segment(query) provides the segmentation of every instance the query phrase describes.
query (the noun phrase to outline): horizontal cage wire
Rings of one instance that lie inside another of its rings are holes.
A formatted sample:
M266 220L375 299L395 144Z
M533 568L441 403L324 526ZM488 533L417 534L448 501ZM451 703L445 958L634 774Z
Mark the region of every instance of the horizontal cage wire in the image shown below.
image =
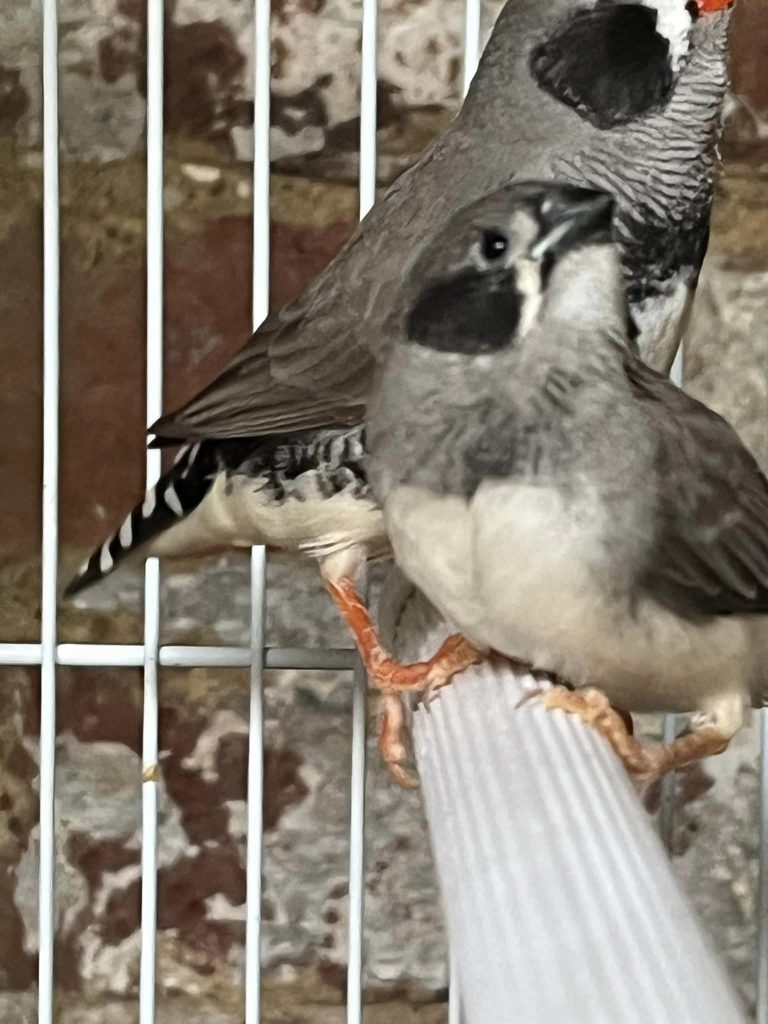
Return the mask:
M86 667L143 667L145 646L141 644L106 644L62 643L55 646L54 659L56 665ZM251 647L188 645L162 645L157 650L158 664L163 667L188 668L203 667L228 668L249 667L253 661ZM265 648L263 650L263 665L265 669L315 669L331 671L353 669L356 663L354 652L349 649ZM0 644L0 665L41 665L42 644Z
M0 665L36 665L41 671L39 926L38 1021L42 1024L54 1024L54 930L56 666L142 667L144 677L141 897L140 1024L154 1024L155 1014L158 777L158 667L248 667L250 671L250 733L248 783L245 1021L250 1024L260 1021L260 988L263 755L263 708L262 675L264 669L350 670L353 674L347 1004L347 1024L362 1022L363 958L366 681L358 658L348 649L267 648L264 643L265 551L255 547L251 554L251 622L249 646L159 645L161 610L158 560L148 561L145 580L144 635L142 644L81 644L57 642L59 343L59 176L58 33L56 0L42 0L43 138L44 163L43 476L42 501L42 582L40 643L0 643ZM163 0L148 0L147 44L147 275L146 408L148 425L162 413L163 315ZM253 24L254 72L253 245L252 320L255 329L268 312L270 257L269 248L270 0L255 0ZM377 0L362 0L360 89L359 214L363 218L376 199ZM757 1024L768 1024L768 718L763 710L761 720L762 749L757 1004ZM481 46L480 0L467 0L465 9L463 90L469 89ZM160 475L160 451L147 451L146 482L150 487ZM460 1024L459 997L452 970L449 1024ZM666 831L673 811L671 789L665 795ZM666 723L670 736L675 723Z

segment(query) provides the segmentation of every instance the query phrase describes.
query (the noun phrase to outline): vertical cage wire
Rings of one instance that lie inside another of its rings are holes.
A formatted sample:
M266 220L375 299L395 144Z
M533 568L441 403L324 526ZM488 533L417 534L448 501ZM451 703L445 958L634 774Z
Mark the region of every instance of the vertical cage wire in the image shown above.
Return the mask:
M42 0L42 30L44 194L43 450L41 632L38 661L41 669L39 932L38 1024L53 1024L53 952L55 929L54 875L55 853L55 753L57 626L59 346L59 205L57 0ZM140 1024L153 1024L155 1016L158 757L157 715L160 614L158 561L147 562L145 582L142 840L142 912L140 990ZM163 0L147 0L147 421L152 423L162 412L163 258ZM251 742L248 773L249 799L246 976L246 1024L258 1024L260 1017L260 921L263 766L262 713L263 624L265 581L265 549L252 549L251 696ZM254 34L253 295L252 316L255 329L267 313L269 288L269 162L270 0L255 0ZM354 681L351 821L350 826L350 913L347 1021L354 1024L362 1020L362 940L364 873L365 675L358 662ZM360 155L360 217L364 216L376 200L376 0L363 0ZM762 711L760 874L757 899L758 933L757 1024L768 1023L768 712ZM480 0L467 0L465 9L463 86L466 93L478 63L480 44ZM671 835L674 811L674 779L669 779L662 796L662 829ZM161 473L160 451L147 453L147 486L153 486ZM452 982L449 1024L460 1022L459 999ZM680 384L683 364L678 353L671 379ZM674 736L675 717L665 718L665 740Z
M266 553L264 547L251 548L250 595L249 738L247 792L246 940L245 951L245 1024L259 1024L261 1013L261 923L263 832L263 766L264 762L263 715L264 628L266 591ZM267 315L269 306L270 262L270 144L271 12L270 0L254 0L253 23L253 90L254 94L252 187L253 191L252 236L252 329L256 330Z
M159 563L155 557L147 561L145 570L142 756L141 943L140 955L139 1024L153 1024L155 1016L157 889L157 820L159 773L158 758L158 661L160 621ZM147 424L151 425L162 413L163 338L163 211L164 173L163 163L164 23L164 0L148 0L147 11L146 212L147 309L146 314L146 408ZM146 457L146 483L148 489L155 487L161 472L161 452L150 448Z
M245 1024L259 1024L261 1005L261 921L263 830L263 690L265 593L266 589L266 549L260 545L251 549L250 575L251 587L249 735L247 782L246 922L245 972Z
M481 51L482 15L481 0L465 0L464 15L462 90L462 97L466 96L478 66ZM461 1001L458 976L458 971L456 967L455 953L452 949L449 958L449 983L448 1024L461 1024Z
M158 661L159 617L158 613L159 565L156 558L147 561L145 573L145 616L144 635L145 639L142 738L142 834L141 857L141 928L139 1002L139 1024L153 1024L155 1017L155 999L157 895L157 819L159 770L158 761Z
M346 1011L347 1024L361 1024L363 1011L363 952L365 855L366 696L367 680L363 665L358 661L353 676L352 741L350 772L350 798L348 936ZM377 169L377 96L378 0L362 0L360 92L359 179L359 218L363 219L376 201Z
M42 16L43 136L44 181L43 204L43 437L41 588L41 703L39 789L39 908L38 1024L53 1024L53 959L55 924L54 870L55 866L55 772L57 601L59 401L59 286L60 280L59 213L58 33L56 0L43 0Z
M763 708L759 713L761 749L760 762L760 782L759 857L759 866L758 887L756 903L757 927L757 968L756 991L756 1024L768 1024L768 709Z
M270 0L254 0L253 38L254 142L253 173L252 306L252 329L256 330L268 313L270 270L270 130L271 14Z
M358 661L353 674L352 743L350 775L350 826L347 990L347 1024L359 1024L362 1020L363 979L363 951L365 852L364 820L365 812L366 738L366 695L367 677L362 663Z
M465 0L464 17L462 92L463 97L467 93L477 68L480 56L481 48L481 0Z
M362 0L360 104L359 169L359 218L363 218L374 204L376 197L377 169L377 65L378 43L378 0Z

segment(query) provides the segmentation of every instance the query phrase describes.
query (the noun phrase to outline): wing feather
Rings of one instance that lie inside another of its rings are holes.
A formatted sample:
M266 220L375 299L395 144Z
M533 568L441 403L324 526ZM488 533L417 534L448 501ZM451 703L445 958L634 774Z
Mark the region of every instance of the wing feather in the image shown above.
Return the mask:
M655 538L642 574L642 587L682 614L768 613L768 482L732 427L726 421L628 353L624 367L636 398L644 404L659 436L655 469L658 497Z

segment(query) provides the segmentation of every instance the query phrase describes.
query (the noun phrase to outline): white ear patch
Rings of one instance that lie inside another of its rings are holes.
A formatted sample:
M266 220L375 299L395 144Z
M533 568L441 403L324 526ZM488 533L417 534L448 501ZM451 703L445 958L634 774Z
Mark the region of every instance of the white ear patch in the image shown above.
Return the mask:
M541 272L539 264L533 260L529 259L520 261L516 266L516 283L518 291L522 297L517 333L522 337L533 326L541 306L542 298L542 291Z
M657 32L668 40L671 66L674 72L678 71L683 60L687 56L690 46L690 32L692 24L692 19L686 8L684 0L642 0L643 4L657 12Z

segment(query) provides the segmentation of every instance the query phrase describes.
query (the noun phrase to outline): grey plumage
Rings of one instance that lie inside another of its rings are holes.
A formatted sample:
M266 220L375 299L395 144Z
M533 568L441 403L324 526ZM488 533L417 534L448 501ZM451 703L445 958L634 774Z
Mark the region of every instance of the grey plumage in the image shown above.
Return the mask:
M645 0L641 3L583 0L509 0L499 18L463 108L451 126L414 167L400 177L368 215L343 250L297 301L269 317L222 375L184 407L154 424L155 444L248 442L252 464L268 459L288 437L300 436L313 451L312 432L359 430L376 363L401 329L409 293L410 268L447 219L465 204L514 179L552 177L611 190L618 198L616 225L639 345L661 368L670 365L705 250L726 74L728 10L693 18L684 0ZM263 543L324 556L342 552L346 530L348 556L322 566L326 575L357 571L373 553L384 550L381 519L370 501L361 462L353 501L343 503L343 515L331 531L328 507L266 504L264 491L249 510L247 488L236 488L232 507L211 483L194 506L197 521L205 520L204 535L177 527L164 533L160 516L152 520L158 531L135 530L129 551L141 547L144 554L182 554L211 545ZM318 461L304 480L310 491L329 474ZM113 539L108 548L116 555L125 553ZM99 575L91 570L83 579L93 582Z
M369 474L398 564L470 642L527 661L578 686L595 685L624 710L698 712L706 716L713 749L721 749L740 724L744 702L763 703L768 679L768 482L729 424L643 363L627 337L624 296L615 246L607 241L594 194L543 186L513 186L468 208L447 227L418 266L407 334L396 340L379 373L368 411ZM494 289L502 271L516 299L517 315L508 314L506 343L489 352L483 341L484 325L467 326L469 337L449 349L436 345L425 325L437 282L446 282L442 295L467 271L475 275L474 293ZM477 255L488 233L507 238L503 253L492 261ZM557 234L540 212L554 203L563 227L556 246L541 240Z
M685 37L671 92L636 116L622 109L614 127L607 131L543 89L531 70L531 54L583 7L578 0L509 0L501 13L461 112L446 132L370 212L343 250L297 301L268 319L220 378L178 412L162 418L152 429L161 440L238 436L359 421L377 352L391 334L391 319L401 313L398 283L403 277L405 257L416 257L435 229L462 206L515 179L558 178L613 191L619 200L618 231L626 252L626 270L640 322L642 348L662 368L669 368L687 298L674 292L694 284L705 250L726 73L728 11L700 17ZM606 93L637 72L632 55L637 41L631 41L625 58L617 57ZM689 18L683 0L648 0L648 7L661 11L663 24ZM562 75L581 65L595 78L602 70L590 62L594 55L582 51L574 55ZM639 3L616 6L620 10L648 9Z

